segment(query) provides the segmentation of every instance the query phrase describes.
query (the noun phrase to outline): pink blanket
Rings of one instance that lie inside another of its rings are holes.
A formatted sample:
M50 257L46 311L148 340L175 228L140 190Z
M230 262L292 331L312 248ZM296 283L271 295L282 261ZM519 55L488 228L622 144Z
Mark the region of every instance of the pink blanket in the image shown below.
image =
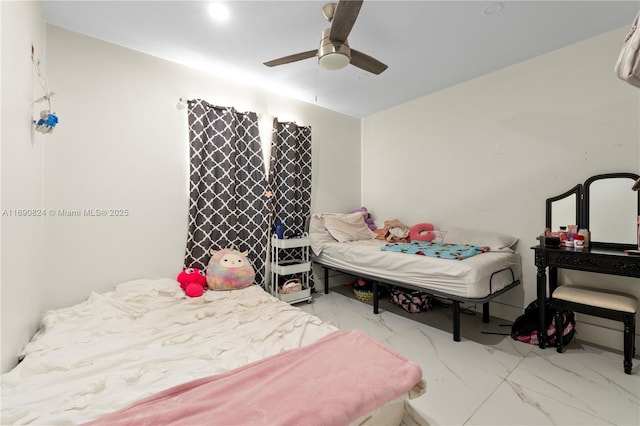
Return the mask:
M223 374L212 376L176 386L88 424L95 425L292 425L338 425L350 423L381 405L406 393L422 381L422 371L418 365L373 340L359 330L339 330L308 346L287 351Z

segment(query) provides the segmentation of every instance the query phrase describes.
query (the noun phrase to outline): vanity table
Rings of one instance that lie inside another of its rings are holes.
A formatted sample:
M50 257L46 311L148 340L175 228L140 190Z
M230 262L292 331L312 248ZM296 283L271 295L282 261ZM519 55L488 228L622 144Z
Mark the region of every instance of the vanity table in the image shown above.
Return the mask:
M558 269L567 269L621 276L640 278L640 256L626 254L625 250L638 249L638 218L640 214L640 192L631 190L639 176L633 173L609 173L591 176L584 182L557 196L546 199L546 227L555 231L562 225L577 224L580 229L589 229L591 236L590 246L579 249L568 247L549 247L541 245L532 247L535 253L534 259L537 270L537 296L539 311L538 337L540 349L546 347L545 300L558 287Z
M602 248L595 247L580 249L562 247L558 248L545 247L539 245L531 248L535 251L535 263L537 270L537 297L539 309L539 348L544 348L546 344L545 321L545 299L547 294L551 295L558 285L558 269L569 269L606 274L640 278L640 256L627 255L623 250Z

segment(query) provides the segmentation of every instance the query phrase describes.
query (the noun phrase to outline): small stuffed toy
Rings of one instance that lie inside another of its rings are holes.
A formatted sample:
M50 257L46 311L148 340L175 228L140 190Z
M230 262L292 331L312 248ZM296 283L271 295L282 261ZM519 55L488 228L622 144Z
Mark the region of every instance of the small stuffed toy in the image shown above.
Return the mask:
M211 290L233 290L245 288L253 284L255 277L255 273L253 268L247 257L248 252L240 252L237 250L226 248L218 251L211 250L212 256L208 264L206 271L206 279L208 286Z
M360 208L352 210L351 213L361 212L365 213L363 216L365 222L369 228L374 232L377 228L371 216L368 212L366 207L360 207Z
M207 285L206 277L204 271L197 268L187 268L177 275L177 280L180 284L180 287L185 291L186 295L193 298L202 296Z
M411 240L430 242L434 239L435 235L434 230L434 226L430 223L421 223L412 226L409 231L409 236Z

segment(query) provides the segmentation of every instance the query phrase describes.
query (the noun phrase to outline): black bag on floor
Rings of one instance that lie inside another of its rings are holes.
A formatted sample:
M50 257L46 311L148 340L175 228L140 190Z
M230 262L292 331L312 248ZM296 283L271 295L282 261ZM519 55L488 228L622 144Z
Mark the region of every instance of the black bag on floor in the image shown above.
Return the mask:
M515 320L512 326L511 337L516 340L531 344L538 345L539 341L538 336L538 320L539 312L537 299L526 307L524 313ZM545 306L545 327L547 331L547 336L546 340L549 345L556 345L556 332L555 315L556 311L551 305L550 301L546 299ZM563 346L567 345L572 339L575 333L575 316L573 312L569 311L563 311L561 316L562 320L563 337L562 342Z
M398 305L406 311L410 313L414 313L425 312L432 308L432 297L430 294L419 291L405 289L397 286L392 286L390 289L390 299L391 303Z

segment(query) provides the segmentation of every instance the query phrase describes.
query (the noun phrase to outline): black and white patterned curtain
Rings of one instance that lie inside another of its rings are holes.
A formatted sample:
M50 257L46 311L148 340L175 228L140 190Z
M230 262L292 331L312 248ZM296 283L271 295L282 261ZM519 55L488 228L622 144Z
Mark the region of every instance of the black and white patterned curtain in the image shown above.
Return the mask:
M301 235L304 231L305 220L309 216L311 207L311 167L312 163L311 150L311 128L306 126L299 126L294 123L282 123L275 121L274 126L276 134L276 142L272 152L273 183L274 193L274 208L275 218L283 222L285 229L285 234L296 234Z
M275 145L272 152L272 174L274 220L280 220L284 225L285 235L302 235L305 230L304 226L311 209L311 191L312 169L311 142L311 128L306 126L299 126L294 123L281 123L275 120L274 124L275 138ZM282 260L297 259L302 257L301 249L293 249L283 252ZM312 291L316 291L312 275L309 280Z
M265 195L267 189L257 113L240 113L231 108L217 107L199 99L188 103L188 113L190 148L190 196L188 236L184 266L205 269L210 257L210 249L236 248L241 251L248 251L248 257L256 271L256 283L265 286L265 261L267 257L267 246L269 235L269 209Z
M266 263L268 256L269 239L273 232L273 224L277 218L283 222L287 233L302 234L306 217L310 214L311 200L311 127L298 126L294 123L281 123L273 118L269 164L269 178L267 179L257 113L240 113L231 108L213 106L202 100L195 100L188 103L188 113L190 148L190 192L189 225L184 266L205 269L210 257L210 250L234 247L241 251L249 251L248 257L256 271L256 283L265 287Z

